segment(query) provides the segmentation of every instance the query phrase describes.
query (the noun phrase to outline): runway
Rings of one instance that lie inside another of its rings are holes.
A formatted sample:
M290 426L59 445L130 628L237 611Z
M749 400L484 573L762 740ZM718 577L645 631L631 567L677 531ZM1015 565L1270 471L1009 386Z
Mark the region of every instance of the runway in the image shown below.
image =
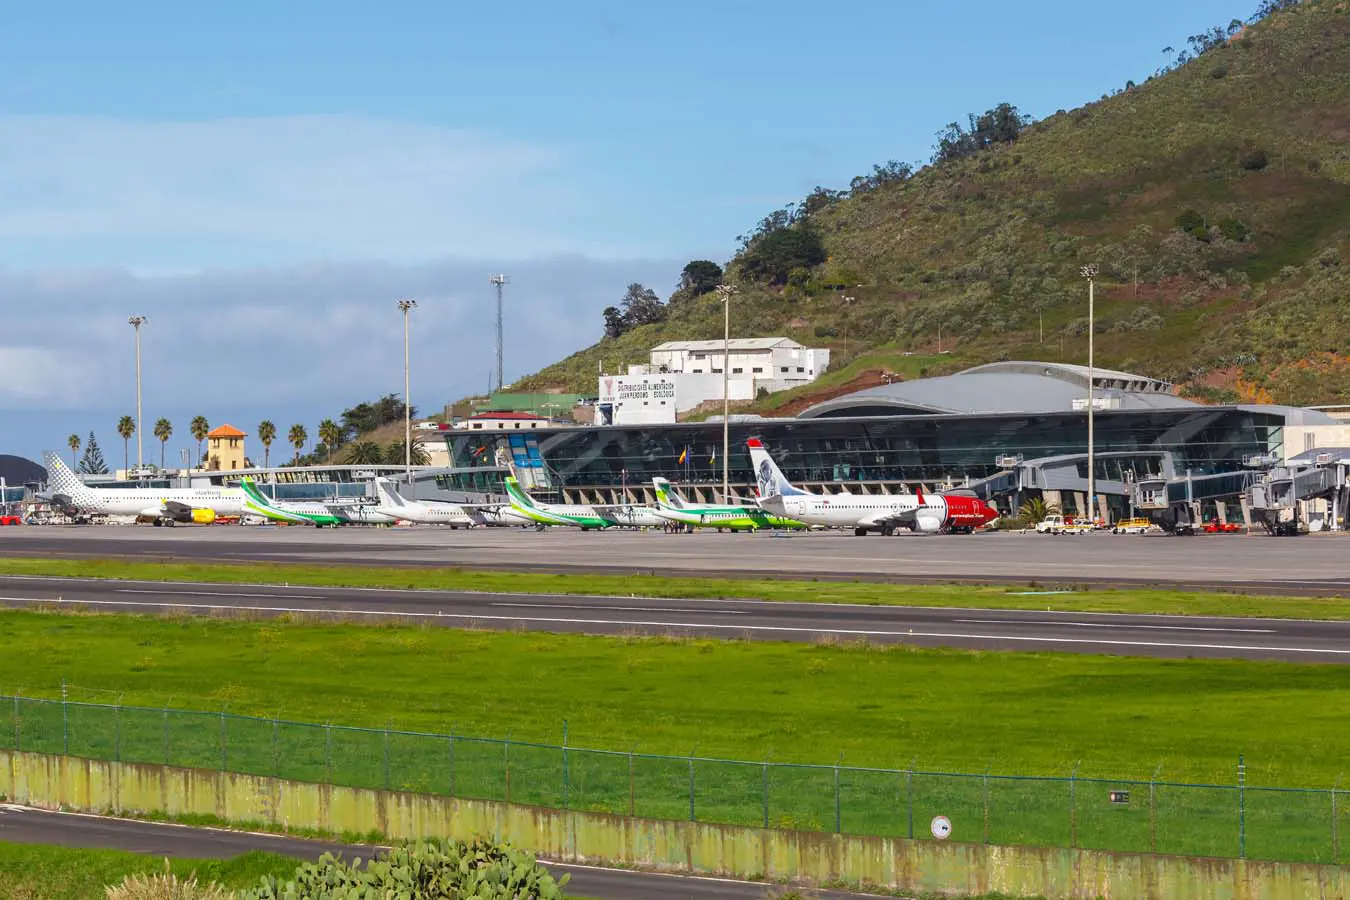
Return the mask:
M89 849L118 849L160 857L203 859L230 858L255 850L311 861L327 851L367 860L381 848L309 840L269 834L192 827L72 813L53 812L0 803L0 841ZM570 873L566 895L604 900L763 900L769 889L765 884L716 879L646 873L544 862L556 877ZM811 891L822 900L843 900L865 896L835 891Z
M453 530L433 527L331 529L225 526L154 528L146 526L44 526L0 529L0 556L242 562L269 562L462 568L547 572L845 579L903 582L1033 583L1050 586L1161 586L1307 595L1350 594L1350 580L1345 561L1350 535L1321 534L1298 538L1234 535L1181 537L1096 534L1077 536L995 533L962 536L876 535L861 538L842 532L732 534L711 532L670 535L661 532L491 529Z
M1172 658L1228 658L1350 664L1350 622L1010 610L850 605L741 600L676 599L629 596L591 596L118 581L0 576L0 605L13 607L210 616L295 616L381 624L398 623L604 635L662 635L726 639L814 642L849 641L987 650L1045 651Z

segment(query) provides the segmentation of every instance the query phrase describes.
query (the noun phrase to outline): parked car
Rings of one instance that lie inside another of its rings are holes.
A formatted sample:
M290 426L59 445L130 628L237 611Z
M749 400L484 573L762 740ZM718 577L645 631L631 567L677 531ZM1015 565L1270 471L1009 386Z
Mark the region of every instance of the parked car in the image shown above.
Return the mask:
M1159 527L1149 519L1140 517L1119 520L1112 528L1112 534L1142 534L1161 531Z

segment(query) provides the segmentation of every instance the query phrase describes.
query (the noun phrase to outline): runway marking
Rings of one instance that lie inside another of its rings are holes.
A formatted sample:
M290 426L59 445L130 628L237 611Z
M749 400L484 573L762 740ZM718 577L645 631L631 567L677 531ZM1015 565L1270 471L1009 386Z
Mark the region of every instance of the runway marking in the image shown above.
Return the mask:
M1099 623L1064 621L1045 621L1014 619L952 619L954 623L971 624L990 624L1003 625L1010 624L1067 627L1126 629L1150 629L1174 631L1187 631L1268 634L1278 633L1276 629L1232 628L1173 625L1158 625L1123 623Z
M174 591L131 589L115 589L115 593L126 594L200 596L236 597L254 599L293 599L324 600L329 598L323 595L301 594L282 594L212 591L196 591L178 590Z
M598 610L634 612L667 613L693 613L706 612L706 610L633 606L634 607L579 604L564 604L509 602L494 602L489 605L496 607L508 607L553 609ZM750 611L736 610L717 610L718 615L752 615Z
M319 614L328 616L347 615L417 619L448 619L621 627L677 628L794 634L825 634L864 637L935 638L1082 645L1312 654L1350 656L1350 649L1334 649L1303 647L1211 644L1015 635L988 635L963 633L856 629L819 628L747 624L739 625L711 623L483 615L479 614L295 607L239 606L197 603L161 603L126 600L66 600L60 598L29 601L62 605L204 609L216 611Z

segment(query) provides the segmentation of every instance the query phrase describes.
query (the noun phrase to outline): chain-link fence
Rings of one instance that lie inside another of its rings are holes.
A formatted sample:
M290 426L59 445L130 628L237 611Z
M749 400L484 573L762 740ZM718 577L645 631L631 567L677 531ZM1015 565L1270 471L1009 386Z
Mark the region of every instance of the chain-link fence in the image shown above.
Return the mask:
M939 815L951 821L953 840L995 844L1057 846L1131 852L1340 863L1350 791L1246 787L1239 764L1234 785L1213 785L1075 777L1036 777L756 762L595 750L498 739L302 723L237 715L0 696L0 748L107 760L199 768L350 786L434 794L662 819L684 819L744 826L931 839L930 822Z

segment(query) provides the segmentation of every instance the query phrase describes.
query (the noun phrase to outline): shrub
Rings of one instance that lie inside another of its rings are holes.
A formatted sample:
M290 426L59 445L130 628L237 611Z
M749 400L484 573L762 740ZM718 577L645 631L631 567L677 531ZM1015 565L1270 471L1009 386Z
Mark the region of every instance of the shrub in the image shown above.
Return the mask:
M1244 170L1251 171L1260 171L1266 168L1269 162L1267 153L1264 149L1258 148L1253 148L1242 153L1239 159L1239 163Z
M1209 73L1211 78L1218 80L1225 78L1228 74L1228 70L1226 66L1219 65L1213 68Z
M360 858L349 863L330 854L297 869L295 879L283 885L274 878L264 878L259 888L239 893L239 900L381 900L392 897L414 900L451 897L477 898L487 900L561 900L568 875L557 881L530 854L507 846L480 840L469 843L462 841L429 841L393 849L385 859L367 861L363 871Z
M1250 228L1244 223L1233 217L1226 217L1218 223L1218 228L1225 239L1238 243L1244 243L1250 238Z
M194 874L183 880L178 879L170 870L169 862L166 858L164 875L144 875L138 874L127 876L120 884L106 887L107 900L232 900L234 893L212 881L204 886L198 883Z
M1208 240L1209 235L1207 222L1202 215L1194 209L1189 208L1182 211L1175 220L1175 227L1199 240Z

